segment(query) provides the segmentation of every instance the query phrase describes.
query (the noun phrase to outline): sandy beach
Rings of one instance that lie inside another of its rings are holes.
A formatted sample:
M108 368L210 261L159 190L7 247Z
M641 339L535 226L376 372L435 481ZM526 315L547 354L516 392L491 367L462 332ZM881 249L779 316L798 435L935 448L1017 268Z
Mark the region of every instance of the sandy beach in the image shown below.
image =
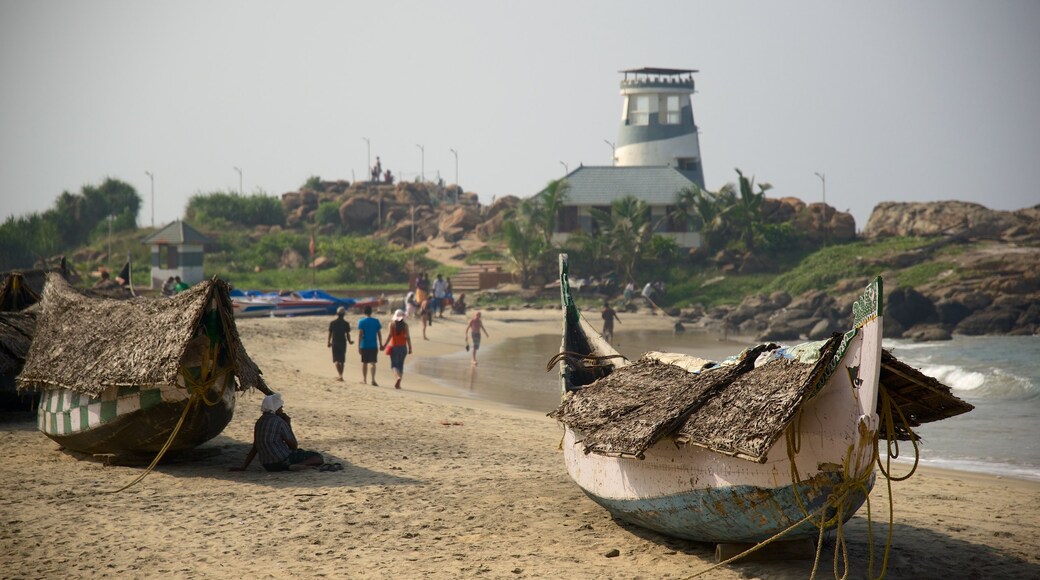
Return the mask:
M713 546L672 539L616 521L584 495L567 476L558 447L563 429L546 416L473 398L408 370L420 358L460 354L465 319L456 315L429 328L427 342L413 323L415 353L408 361L402 390L396 392L386 359L378 367L379 388L363 384L356 350L349 350L345 382L337 382L325 340L328 318L244 320L238 324L245 345L274 390L282 393L302 447L319 451L345 467L337 472L266 473L256 461L247 472L229 472L247 453L263 395L243 393L231 425L190 459L161 465L138 486L109 495L141 472L139 467L111 466L64 451L37 430L35 420L13 415L2 416L0 439L4 453L0 469L0 576L7 578L131 577L538 578L687 578L715 564ZM887 578L1040 578L1040 482L922 468L909 481L893 483L895 523ZM508 338L560 332L558 311L529 310L521 317L485 311L486 350ZM706 574L707 578L807 578L812 561L736 563ZM846 530L852 578L866 578L869 555L866 508L855 516ZM871 494L877 568L887 532L887 498L882 479ZM647 314L628 314L624 322L669 328L669 320ZM818 578L832 576L833 541L826 543ZM465 356L454 356L460 365L470 364Z

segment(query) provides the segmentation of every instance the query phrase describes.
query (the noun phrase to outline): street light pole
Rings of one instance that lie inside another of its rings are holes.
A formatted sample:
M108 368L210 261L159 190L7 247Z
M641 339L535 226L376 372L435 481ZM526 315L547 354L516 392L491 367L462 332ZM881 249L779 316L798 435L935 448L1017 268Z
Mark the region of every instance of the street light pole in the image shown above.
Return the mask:
M151 224L154 229L155 226L155 207L154 184L154 174L150 171L145 171L145 174L149 176L151 184Z
M421 181L425 183L424 162L424 146L420 144L415 144L419 149L421 153Z
M366 137L361 138L366 142L367 150L367 162L366 169L369 174L371 174L371 158L370 143L370 139Z
M242 170L238 167L236 166L232 168L239 174L239 195L242 196L243 194L243 179L242 174L243 176Z
M611 147L612 151L612 166L616 166L616 148L615 143L612 142L608 140L604 139L604 141L607 145Z
M458 175L458 151L452 148L449 151L453 154L455 163L455 203L457 206L458 202L459 178Z
M820 178L822 185L822 200L825 205L826 203L826 178L825 174L818 172L814 172L817 177Z
M560 164L563 165L563 166L565 170L565 177L568 173L569 175L569 170L568 166L565 162L561 161L560 160Z
M827 216L826 197L826 177L824 173L814 172L817 177L821 179L822 189L823 215L826 221ZM824 246L828 245L828 231L827 222L825 221L822 225Z

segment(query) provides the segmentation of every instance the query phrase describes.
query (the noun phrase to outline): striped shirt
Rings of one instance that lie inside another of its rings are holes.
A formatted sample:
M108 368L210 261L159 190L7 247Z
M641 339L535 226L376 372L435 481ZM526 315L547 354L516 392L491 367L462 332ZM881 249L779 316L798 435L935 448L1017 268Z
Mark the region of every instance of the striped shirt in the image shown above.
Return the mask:
M261 464L267 464L280 463L289 457L291 450L285 440L294 436L290 426L287 422L274 413L263 413L256 423L254 429L254 441Z

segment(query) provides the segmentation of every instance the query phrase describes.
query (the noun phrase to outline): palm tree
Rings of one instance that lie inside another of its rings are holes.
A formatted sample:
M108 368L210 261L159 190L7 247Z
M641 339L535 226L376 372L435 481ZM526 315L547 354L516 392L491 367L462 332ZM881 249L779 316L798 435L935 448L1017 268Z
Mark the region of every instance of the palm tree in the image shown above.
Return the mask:
M728 208L727 213L732 224L739 234L739 238L750 253L755 250L756 238L760 235L762 228L762 210L766 191L772 188L768 183L759 184L759 192L754 192L754 178L747 179L739 169L735 169L739 178L739 188L740 194L733 205Z
M566 179L551 180L544 190L536 196L535 219L537 228L541 230L544 244L547 248L552 246L552 236L556 229L559 212L566 200L570 186Z
M630 195L613 201L609 213L596 209L591 210L600 227L600 235L605 238L607 246L619 272L626 279L634 279L633 275L637 262L649 244L653 234L653 224L650 217L650 209L646 202Z
M503 234L507 247L509 256L520 275L521 288L528 288L531 272L536 266L547 247L544 242L535 219L539 214L537 203L529 199L523 201L514 209L503 223Z
M674 219L685 221L691 229L700 231L703 245L707 250L713 250L725 245L729 227L726 217L727 209L732 206L735 200L734 185L726 184L716 192L705 190L696 185L681 189L676 195L675 206L672 215Z

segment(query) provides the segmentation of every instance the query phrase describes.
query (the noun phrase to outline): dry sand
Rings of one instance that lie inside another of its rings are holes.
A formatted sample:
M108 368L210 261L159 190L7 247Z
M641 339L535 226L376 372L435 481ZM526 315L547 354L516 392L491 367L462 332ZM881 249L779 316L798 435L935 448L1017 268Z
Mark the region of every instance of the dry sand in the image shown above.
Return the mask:
M140 468L106 465L64 452L35 429L35 422L8 416L0 424L3 458L0 469L0 578L126 577L547 578L686 578L714 564L713 546L672 539L615 521L579 491L567 476L558 450L562 429L541 414L515 410L463 396L414 373L405 374L404 389L396 392L386 363L379 365L379 388L361 384L356 352L349 353L345 383L336 382L325 340L326 319L304 318L285 320L245 320L239 324L247 349L284 400L303 447L322 451L346 468L338 472L267 473L256 463L245 473L227 471L245 457L262 396L258 393L243 394L233 423L192 460L162 465L137 486L114 495L100 493L118 488L140 473ZM1040 578L1040 483L938 470L923 470L908 481L894 484L896 522L888 578ZM523 322L501 323L502 312L486 312L487 349L508 337L559 332L558 312L530 311ZM707 574L709 578L808 578L811 561L737 563ZM455 317L430 329L430 341L415 340L416 356L431 357L461 351L463 318ZM867 577L867 525L864 508L847 526L853 578ZM883 484L872 493L875 523L888 519ZM833 542L826 543L819 577L831 577ZM667 326L667 320L641 315L640 324ZM883 544L886 527L875 525L875 534Z

